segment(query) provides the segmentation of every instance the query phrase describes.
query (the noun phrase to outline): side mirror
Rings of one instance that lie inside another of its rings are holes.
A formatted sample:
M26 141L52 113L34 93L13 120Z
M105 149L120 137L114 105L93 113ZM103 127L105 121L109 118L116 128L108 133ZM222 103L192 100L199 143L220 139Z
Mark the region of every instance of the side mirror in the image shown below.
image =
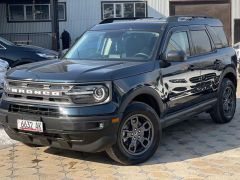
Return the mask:
M185 53L186 52L180 51L171 51L167 53L165 57L165 60L169 62L183 62L185 61L187 57Z

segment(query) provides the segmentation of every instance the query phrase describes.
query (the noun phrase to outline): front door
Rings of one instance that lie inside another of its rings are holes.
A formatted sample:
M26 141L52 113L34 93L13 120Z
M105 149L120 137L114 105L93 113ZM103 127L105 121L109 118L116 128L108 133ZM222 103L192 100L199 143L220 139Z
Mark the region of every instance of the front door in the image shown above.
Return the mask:
M187 58L184 62L170 62L168 66L161 67L162 81L162 87L160 88L162 92L162 96L163 100L167 103L168 107L168 113L174 112L179 110L183 110L199 102L201 98L200 97L199 92L201 88L201 74L200 69L201 65L199 61L193 57L192 58L193 50L188 27L179 27L171 30L171 31L168 35L168 39L166 44L164 50L163 54L167 54L170 51L182 51L186 54Z

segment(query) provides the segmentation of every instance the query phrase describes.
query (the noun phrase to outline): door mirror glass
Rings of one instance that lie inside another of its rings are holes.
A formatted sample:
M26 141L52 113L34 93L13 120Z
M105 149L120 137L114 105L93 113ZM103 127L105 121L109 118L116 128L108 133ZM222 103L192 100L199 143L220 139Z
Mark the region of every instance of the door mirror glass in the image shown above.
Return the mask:
M183 51L176 51L172 50L174 51L169 51L166 55L166 60L169 62L181 62L185 61L187 56L186 55Z

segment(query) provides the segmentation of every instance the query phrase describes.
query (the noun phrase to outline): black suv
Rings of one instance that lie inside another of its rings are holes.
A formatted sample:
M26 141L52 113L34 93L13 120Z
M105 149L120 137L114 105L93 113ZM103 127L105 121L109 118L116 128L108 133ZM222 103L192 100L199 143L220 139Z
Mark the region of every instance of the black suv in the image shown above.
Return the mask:
M209 112L215 123L226 123L232 120L236 109L236 96L237 78L236 71L237 61L236 54L233 48L229 47L222 24L219 20L207 17L179 17L160 19L107 20L95 26L85 33L73 46L62 59L23 65L10 70L6 75L5 90L0 106L0 119L8 135L13 139L29 144L41 145L87 152L93 152L106 151L111 158L123 164L134 164L143 162L153 155L159 145L162 129L168 126L191 117L202 112Z

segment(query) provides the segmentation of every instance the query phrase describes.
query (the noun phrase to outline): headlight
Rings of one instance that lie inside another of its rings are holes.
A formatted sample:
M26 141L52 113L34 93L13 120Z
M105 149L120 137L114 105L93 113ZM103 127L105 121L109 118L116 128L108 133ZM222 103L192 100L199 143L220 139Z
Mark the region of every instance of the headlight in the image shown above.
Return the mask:
M73 102L77 104L100 104L109 102L111 99L111 95L110 90L111 92L111 86L109 82L108 84L100 85L87 85L89 86L82 85L78 85L74 86L71 90L65 93L66 95L70 96Z
M39 53L35 53L39 56L47 59L54 59L58 58L58 56L53 54Z

